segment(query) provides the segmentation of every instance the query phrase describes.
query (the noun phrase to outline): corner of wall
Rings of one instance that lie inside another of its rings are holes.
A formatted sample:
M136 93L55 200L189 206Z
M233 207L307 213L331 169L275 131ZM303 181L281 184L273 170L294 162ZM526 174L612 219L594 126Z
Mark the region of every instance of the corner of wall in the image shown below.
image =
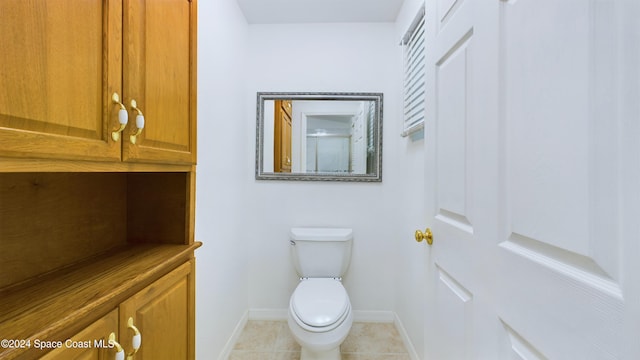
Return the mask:
M410 356L411 360L420 360L420 357L417 352L411 340L407 331L404 326L404 325L398 315L394 313L394 323L397 329Z
M218 360L226 360L230 355L249 318L249 311L247 310L240 319L228 340L222 349L219 356L218 355Z

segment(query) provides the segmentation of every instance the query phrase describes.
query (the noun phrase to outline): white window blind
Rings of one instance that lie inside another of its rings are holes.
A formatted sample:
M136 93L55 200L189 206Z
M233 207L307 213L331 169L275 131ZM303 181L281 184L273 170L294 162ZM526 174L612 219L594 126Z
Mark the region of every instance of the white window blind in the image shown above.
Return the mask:
M421 8L402 40L404 63L404 123L402 136L406 136L424 127L425 105L425 75L426 69L425 46L425 9Z

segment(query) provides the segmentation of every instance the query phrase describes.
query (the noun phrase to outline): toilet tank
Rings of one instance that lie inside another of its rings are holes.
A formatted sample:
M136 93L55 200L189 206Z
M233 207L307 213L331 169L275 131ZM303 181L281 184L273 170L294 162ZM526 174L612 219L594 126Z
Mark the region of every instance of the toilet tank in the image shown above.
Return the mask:
M300 227L290 229L290 247L294 265L297 272L300 277L316 278L335 278L342 277L347 270L350 262L352 242L352 229L340 228L306 228Z

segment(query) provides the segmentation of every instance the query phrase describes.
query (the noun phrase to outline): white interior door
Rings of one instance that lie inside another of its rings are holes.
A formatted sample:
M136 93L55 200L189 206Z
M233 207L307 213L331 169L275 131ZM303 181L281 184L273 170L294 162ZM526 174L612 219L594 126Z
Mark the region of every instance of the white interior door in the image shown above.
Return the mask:
M435 0L427 1L428 109L425 129L427 215L435 243L426 250L429 275L424 341L428 359L640 359L640 245L640 131L638 51L638 5L631 1L547 0Z
M482 357L491 358L491 350L484 350L483 344L496 344L497 328L494 310L490 301L490 267L486 261L486 245L490 238L496 211L496 187L490 182L498 170L496 116L486 112L497 111L486 104L497 99L498 85L492 78L497 72L497 41L491 38L494 32L497 4L484 10L478 1L427 1L427 118L425 126L426 162L426 196L428 223L434 235L434 243L427 251L429 278L425 327L425 351L428 359L473 359Z

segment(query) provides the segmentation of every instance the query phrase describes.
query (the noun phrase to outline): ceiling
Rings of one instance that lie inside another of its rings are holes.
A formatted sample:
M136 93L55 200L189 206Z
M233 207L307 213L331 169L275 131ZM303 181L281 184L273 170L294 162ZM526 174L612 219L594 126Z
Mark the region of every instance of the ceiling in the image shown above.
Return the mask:
M237 1L249 24L271 24L294 23L329 23L352 22L394 22L404 0L237 0Z

